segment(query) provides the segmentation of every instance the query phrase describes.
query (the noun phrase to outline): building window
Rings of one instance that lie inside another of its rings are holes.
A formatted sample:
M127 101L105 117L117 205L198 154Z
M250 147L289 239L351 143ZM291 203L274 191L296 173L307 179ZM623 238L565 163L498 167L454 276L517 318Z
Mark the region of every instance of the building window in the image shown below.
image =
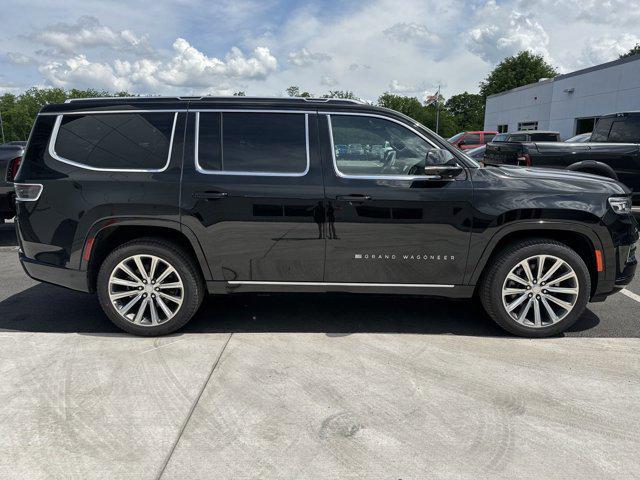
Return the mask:
M519 122L518 125L518 130L521 131L537 130L538 128L538 123L537 121L533 121L531 122Z
M598 117L591 117L587 118L576 118L576 124L575 133L576 135L585 133L589 133L593 132L596 122Z
M497 128L498 133L508 133L508 125L506 124L501 124L503 125L498 125Z

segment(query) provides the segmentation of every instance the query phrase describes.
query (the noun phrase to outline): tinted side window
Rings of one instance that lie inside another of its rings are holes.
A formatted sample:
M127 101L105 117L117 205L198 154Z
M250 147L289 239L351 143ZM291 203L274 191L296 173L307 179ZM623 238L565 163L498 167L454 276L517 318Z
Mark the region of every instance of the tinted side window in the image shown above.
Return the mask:
M542 141L549 142L558 141L558 137L556 134L550 133L531 133L530 136L532 141Z
M463 139L464 143L468 145L473 145L480 144L480 134L467 134Z
M456 161L450 152L432 146L425 140L408 129L391 121L375 117L348 115L330 115L336 169L342 174L372 176L396 176L400 175L417 176L425 173L424 167L443 164Z
M603 118L597 121L596 126L592 134L591 141L594 142L607 142L608 140L610 130L613 122L613 118Z
M64 159L90 167L102 169L143 169L156 170L164 168L168 161L175 114L170 112L162 113L66 115L62 118L55 144L55 153Z
M633 143L640 143L640 118L626 117L627 118L622 118L613 122L609 135L608 142Z
M527 136L523 134L516 134L518 135L513 135L509 136L508 141L518 142L522 141L523 142L527 140Z
M304 174L308 168L306 118L305 114L275 113L211 113L203 112L199 114L198 161L199 166L207 171L215 173L271 173L297 175Z

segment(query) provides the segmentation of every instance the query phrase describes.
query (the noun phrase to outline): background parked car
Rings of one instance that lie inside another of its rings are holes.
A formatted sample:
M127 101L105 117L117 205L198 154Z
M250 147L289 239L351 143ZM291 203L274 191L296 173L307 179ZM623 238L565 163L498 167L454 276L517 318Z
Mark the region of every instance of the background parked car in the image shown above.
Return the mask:
M480 161L484 159L485 149L486 151L486 145L484 145L471 149L465 150L465 154L475 160Z
M16 174L22 158L25 148L27 142L19 141L13 141L0 145L0 223L15 216L14 191L12 181Z
M491 141L498 132L493 131L464 131L466 132L461 132L448 139L451 144L462 150L472 149L485 144Z
M589 133L584 133L576 135L566 140L565 139L565 143L582 143L589 142L592 134L591 132L587 132Z
M598 120L588 142L574 143L539 141L533 138L520 142L511 142L512 133L508 142L499 144L489 143L485 152L485 161L489 163L565 169L598 175L618 180L630 188L633 192L634 205L640 205L640 111L605 115Z

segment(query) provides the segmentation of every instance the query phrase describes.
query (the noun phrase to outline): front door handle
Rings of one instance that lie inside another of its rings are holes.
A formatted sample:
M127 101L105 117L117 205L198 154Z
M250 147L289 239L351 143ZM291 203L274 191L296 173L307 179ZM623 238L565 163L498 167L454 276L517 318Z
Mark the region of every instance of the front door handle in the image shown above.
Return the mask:
M372 199L371 197L367 195L353 194L351 195L340 195L336 197L336 200L343 201L347 202L351 204L358 203L363 203Z
M199 199L214 200L224 198L228 196L228 192L206 191L204 192L197 192L193 193L193 198Z

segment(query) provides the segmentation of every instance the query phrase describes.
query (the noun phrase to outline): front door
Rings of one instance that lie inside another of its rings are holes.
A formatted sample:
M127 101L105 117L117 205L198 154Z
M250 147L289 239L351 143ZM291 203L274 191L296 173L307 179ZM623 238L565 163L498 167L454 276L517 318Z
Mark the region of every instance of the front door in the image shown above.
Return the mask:
M438 148L415 129L399 121L374 115L332 114L319 117L323 153L327 209L327 240L325 282L379 284L457 285L463 281L471 230L472 212L472 185L466 170L454 179L446 181L431 179L425 175L425 167L442 162L457 163L451 152Z
M214 280L241 283L296 281L322 281L324 265L324 240L321 233L324 225L322 170L318 149L316 112L238 111L203 109L189 114L181 200L182 222L195 233L202 245Z

